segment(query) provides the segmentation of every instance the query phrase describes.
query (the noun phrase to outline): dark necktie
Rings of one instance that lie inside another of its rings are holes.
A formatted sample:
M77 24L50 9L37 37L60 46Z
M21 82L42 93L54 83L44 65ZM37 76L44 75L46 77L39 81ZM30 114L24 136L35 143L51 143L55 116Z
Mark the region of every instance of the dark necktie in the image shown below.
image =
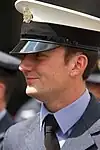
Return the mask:
M60 146L58 140L56 136L56 132L59 127L57 122L53 115L49 115L51 114L47 115L44 121L45 122L44 129L44 142L46 149L47 150L60 150Z

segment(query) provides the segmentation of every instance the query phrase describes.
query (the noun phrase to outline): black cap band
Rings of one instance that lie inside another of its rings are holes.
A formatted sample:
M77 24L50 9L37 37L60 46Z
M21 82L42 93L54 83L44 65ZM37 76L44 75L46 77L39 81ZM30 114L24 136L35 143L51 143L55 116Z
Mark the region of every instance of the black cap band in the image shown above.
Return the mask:
M96 31L89 30L73 27L72 27L61 25L46 23L32 22L32 21L29 23L23 23L21 33L21 40L11 53L31 53L48 50L56 48L58 45L63 46L67 46L72 47L79 48L83 49L88 50L98 51L100 48L100 33ZM29 49L26 49L27 48Z

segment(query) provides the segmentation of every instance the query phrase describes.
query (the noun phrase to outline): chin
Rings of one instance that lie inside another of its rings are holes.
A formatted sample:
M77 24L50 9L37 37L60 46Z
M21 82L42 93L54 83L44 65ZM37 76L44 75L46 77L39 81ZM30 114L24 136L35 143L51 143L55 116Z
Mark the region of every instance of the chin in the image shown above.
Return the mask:
M43 92L42 90L42 93L40 92L41 90L38 91L35 87L29 86L27 86L26 90L26 94L29 96L37 99L41 102L45 102L44 98L45 99Z
M36 88L29 86L27 86L26 91L26 93L27 95L32 97L33 96L37 93L37 92Z
M38 99L38 98L40 94L38 93L40 93L35 87L31 86L27 86L26 90L26 94L31 97L35 97L34 98Z

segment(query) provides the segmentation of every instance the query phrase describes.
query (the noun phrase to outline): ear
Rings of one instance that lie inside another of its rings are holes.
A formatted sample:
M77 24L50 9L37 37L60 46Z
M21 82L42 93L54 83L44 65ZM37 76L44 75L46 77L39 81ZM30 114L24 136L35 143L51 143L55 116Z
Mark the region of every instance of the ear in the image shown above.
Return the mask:
M76 56L72 58L72 63L71 67L73 67L71 69L70 76L74 77L80 75L82 76L87 66L88 62L88 58L83 54L78 54L80 55L76 55Z
M0 99L4 98L5 94L5 88L6 88L4 84L0 82Z

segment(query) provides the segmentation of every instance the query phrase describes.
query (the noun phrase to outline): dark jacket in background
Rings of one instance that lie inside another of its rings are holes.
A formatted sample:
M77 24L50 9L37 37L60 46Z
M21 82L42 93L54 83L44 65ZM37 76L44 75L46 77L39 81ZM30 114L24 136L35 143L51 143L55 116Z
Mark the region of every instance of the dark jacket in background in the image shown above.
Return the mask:
M14 120L13 120L8 112L7 112L4 117L0 120L0 150L1 150L3 138L4 138L4 135L7 129L14 124Z

